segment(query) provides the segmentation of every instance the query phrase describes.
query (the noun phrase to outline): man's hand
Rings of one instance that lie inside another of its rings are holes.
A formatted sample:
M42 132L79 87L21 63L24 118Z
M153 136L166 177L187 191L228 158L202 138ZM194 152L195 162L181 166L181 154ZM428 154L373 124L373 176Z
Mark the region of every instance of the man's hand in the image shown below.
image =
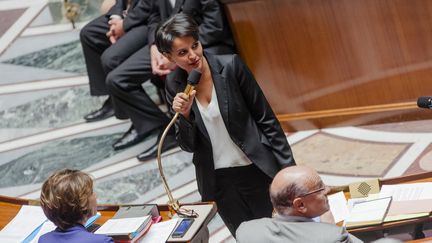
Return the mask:
M170 62L167 58L160 53L157 48L156 45L152 45L150 48L151 63L152 69L153 74L156 74L161 76L169 74L176 67L175 63Z
M109 20L108 24L110 25L110 29L107 35L113 45L120 37L122 37L124 34L123 23L123 19L119 18L113 18Z
M106 35L111 43L112 44L114 44L116 41L117 40L114 34L114 30L110 27L110 29L106 34Z

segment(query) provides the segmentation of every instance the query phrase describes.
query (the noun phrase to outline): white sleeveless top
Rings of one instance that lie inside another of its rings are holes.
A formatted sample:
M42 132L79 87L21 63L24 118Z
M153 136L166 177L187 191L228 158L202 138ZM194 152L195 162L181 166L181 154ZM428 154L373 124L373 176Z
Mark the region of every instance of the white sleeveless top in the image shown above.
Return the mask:
M197 98L196 100L199 110L205 126L209 135L212 146L214 165L215 169L234 167L250 165L252 163L244 153L232 140L227 130L222 117L220 111L217 98L216 91L213 84L211 101L206 108L201 105Z

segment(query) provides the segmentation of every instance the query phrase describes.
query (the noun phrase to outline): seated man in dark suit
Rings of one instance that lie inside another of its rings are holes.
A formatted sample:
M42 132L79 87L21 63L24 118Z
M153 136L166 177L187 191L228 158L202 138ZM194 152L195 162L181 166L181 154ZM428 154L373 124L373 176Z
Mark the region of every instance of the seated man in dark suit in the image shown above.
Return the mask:
M237 238L237 242L259 243L264 242L312 242L316 243L339 242L363 242L348 233L345 228L336 226L329 210L329 206L326 194L330 191L324 184L315 170L305 166L292 166L282 170L275 176L270 188L270 195L273 206L278 214L273 218L263 218L242 223L236 232ZM321 220L317 220L319 216Z
M90 82L91 95L98 96L109 94L109 98L104 104L102 108L85 116L86 121L94 121L101 120L114 115L119 119L129 119L133 122L131 128L117 141L112 145L115 150L126 148L140 142L154 132L158 132L160 136L170 120L166 113L158 107L142 87L143 83L150 79L161 89L165 88L163 81L157 81L154 75L167 75L174 66L165 59L157 50L154 45L154 33L158 24L174 14L182 12L191 15L199 25L201 43L208 52L215 54L229 54L235 52L234 42L222 6L217 0L117 0L115 5L108 14L93 21L83 28L80 35ZM144 161L156 157L157 142L137 156L139 160ZM170 132L162 149L163 152L177 146L173 132ZM127 16L121 13L127 10Z
M129 2L125 0L116 0L114 4L107 13L89 22L80 32L80 38L86 63L87 70L89 78L90 90L92 96L99 96L108 95L105 84L106 75L128 57L139 49L147 44L147 26L144 24L146 8L146 0L133 0ZM114 115L113 107L108 97L102 108L87 115L83 118L90 122L104 119Z
M40 237L39 243L61 243L65 242L72 243L104 243L113 242L112 238L104 235L98 235L88 232L83 225L92 216L96 214L97 206L96 195L93 189L93 182L91 178L88 174L77 170L63 169L53 174L43 183L40 200L42 208L47 218L54 223L57 227L54 231L45 234Z
M110 117L114 115L114 109L111 97L107 89L106 82L106 78L109 73L136 52L147 45L148 42L153 36L147 32L153 27L149 23L152 13L155 12L153 0L116 0L114 6L109 10L107 14L100 16L89 23L80 31L80 38L86 64L90 87L90 92L92 96L104 96L108 95L108 99L106 100L101 108L86 115L84 119L89 122L102 120ZM126 135L113 144L114 149L122 149L138 143L144 139L148 134L138 134L136 130L132 127ZM158 23L157 20L153 22L155 28Z

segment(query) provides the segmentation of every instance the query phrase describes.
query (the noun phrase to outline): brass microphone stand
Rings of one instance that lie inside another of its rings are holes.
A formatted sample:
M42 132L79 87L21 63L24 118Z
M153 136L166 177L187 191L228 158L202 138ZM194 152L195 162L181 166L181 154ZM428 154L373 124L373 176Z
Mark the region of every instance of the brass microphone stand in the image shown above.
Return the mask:
M176 113L168 125L165 129L162 135L158 145L157 157L159 172L162 179L163 184L169 200L168 204L171 212L173 210L176 212L180 211L180 206L178 200L173 197L170 189L167 183L167 181L164 174L161 159L161 154L163 143L167 134L169 130L175 122L179 114L180 113Z
M161 159L161 153L163 144L166 136L169 130L174 124L180 113L176 112L174 116L168 125L163 132L158 145L157 158L159 171L162 179L163 184L169 200L168 205L170 209L171 214L174 212L183 217L190 217L195 218L199 215L193 210L181 208L178 200L174 198L169 187L165 176L163 170ZM198 82L201 75L201 73L194 69L191 73L188 78L188 84L184 92L185 94L189 95L193 91L194 87Z

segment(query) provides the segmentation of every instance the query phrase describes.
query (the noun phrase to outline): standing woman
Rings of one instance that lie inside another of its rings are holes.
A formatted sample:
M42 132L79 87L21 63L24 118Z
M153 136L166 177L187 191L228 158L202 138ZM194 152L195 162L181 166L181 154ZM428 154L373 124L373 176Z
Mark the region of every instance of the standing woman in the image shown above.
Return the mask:
M176 137L182 149L194 153L193 160L196 170L198 188L203 201L215 200L221 216L233 236L241 222L264 217L271 217L272 209L268 190L272 179L279 170L287 166L296 165L289 144L277 119L251 72L237 55L215 56L204 52L198 37L198 27L192 18L184 14L177 14L165 22L156 32L156 45L161 53L179 66L167 78L166 83L167 99L173 111L181 113L176 124ZM194 69L199 69L202 74L200 81L189 97L183 91L187 82L187 76Z

